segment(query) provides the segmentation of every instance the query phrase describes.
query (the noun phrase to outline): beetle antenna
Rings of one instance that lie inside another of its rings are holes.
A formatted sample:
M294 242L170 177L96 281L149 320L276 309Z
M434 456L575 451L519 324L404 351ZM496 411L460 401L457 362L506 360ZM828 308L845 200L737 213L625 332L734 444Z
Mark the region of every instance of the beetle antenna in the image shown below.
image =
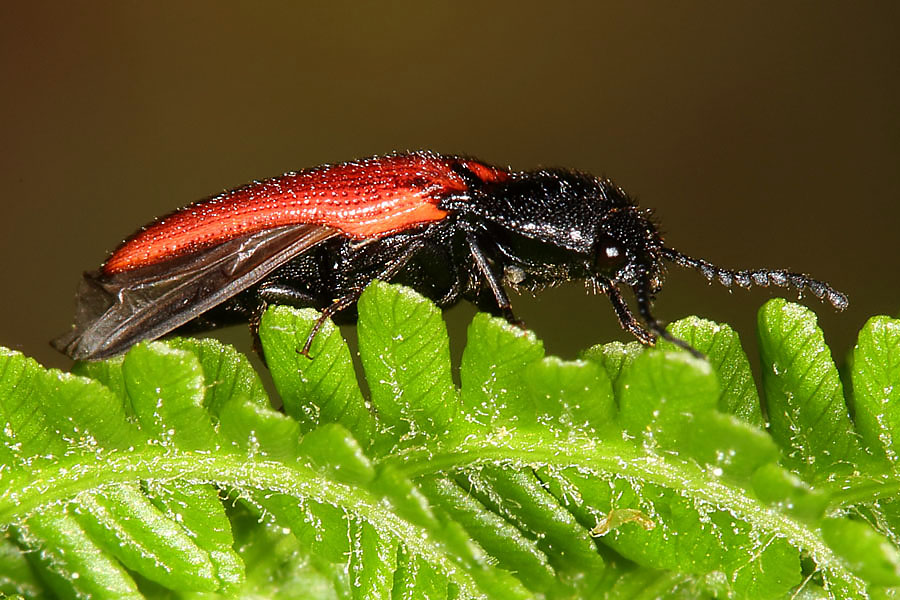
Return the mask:
M782 287L794 287L800 292L808 288L817 298L828 301L835 309L841 311L848 307L849 301L847 296L824 282L812 278L805 274L772 269L740 270L723 269L707 261L690 257L670 248L661 248L662 255L669 260L681 266L693 269L700 272L709 282L715 281L729 289L735 284L744 288L748 288L754 285L764 287L771 285Z
M646 281L634 287L634 290L639 313L648 329L659 338L666 340L687 351L697 358L702 359L706 359L705 355L694 348L685 341L678 338L669 333L660 322L653 317L650 310L651 298Z

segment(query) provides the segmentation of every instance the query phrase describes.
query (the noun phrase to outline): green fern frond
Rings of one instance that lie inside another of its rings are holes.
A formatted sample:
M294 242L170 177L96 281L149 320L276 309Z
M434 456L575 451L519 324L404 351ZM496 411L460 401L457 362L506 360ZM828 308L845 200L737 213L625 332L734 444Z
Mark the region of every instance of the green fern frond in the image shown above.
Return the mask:
M0 433L0 593L31 598L164 598L199 594L206 598L688 598L891 597L900 587L900 491L894 435L900 425L900 321L877 316L862 330L846 383L842 382L812 312L798 305L773 299L760 310L763 405L737 334L726 326L688 317L670 329L709 357L705 362L664 343L655 349L617 343L590 348L575 362L548 357L533 334L480 314L469 327L458 388L454 385L446 330L437 307L407 289L376 282L359 300L359 351L370 394L360 392L348 347L330 322L317 336L308 359L298 353L318 313L281 307L268 309L260 326L262 345L284 412L273 409L258 375L241 354L213 340L178 339L140 344L122 358L76 365L73 375L47 369L13 351L0 352L0 406L6 425Z

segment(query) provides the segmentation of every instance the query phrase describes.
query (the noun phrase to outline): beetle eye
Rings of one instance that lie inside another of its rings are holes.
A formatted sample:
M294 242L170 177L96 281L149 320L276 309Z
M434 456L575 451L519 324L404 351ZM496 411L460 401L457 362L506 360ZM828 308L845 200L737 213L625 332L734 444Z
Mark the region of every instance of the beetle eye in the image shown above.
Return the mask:
M618 246L614 245L606 245L603 250L606 257L611 260L615 260L619 257L621 252Z
M612 239L605 239L596 245L596 251L594 257L595 268L599 271L607 271L615 269L622 265L626 259L625 249L616 241Z

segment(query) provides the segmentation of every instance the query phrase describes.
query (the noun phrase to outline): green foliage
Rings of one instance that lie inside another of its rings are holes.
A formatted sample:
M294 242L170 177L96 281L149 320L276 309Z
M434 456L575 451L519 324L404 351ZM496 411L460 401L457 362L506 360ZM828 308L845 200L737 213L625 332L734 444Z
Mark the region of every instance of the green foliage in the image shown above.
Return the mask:
M688 317L670 328L709 357L701 361L666 343L654 349L619 342L590 348L576 362L547 357L534 335L480 313L471 324L457 388L453 382L447 335L439 310L405 288L375 283L359 300L359 346L369 394L360 391L350 353L336 328L328 322L312 345L312 361L298 353L318 315L314 311L270 307L260 324L262 346L285 412L273 410L259 377L243 356L213 340L178 339L140 344L122 358L76 365L73 375L47 369L13 351L0 350L0 524L0 594L37 598L583 598L885 598L900 593L900 481L894 436L900 428L900 321L876 316L862 330L843 383L812 312L798 305L773 299L760 310L763 405L738 336L730 327Z

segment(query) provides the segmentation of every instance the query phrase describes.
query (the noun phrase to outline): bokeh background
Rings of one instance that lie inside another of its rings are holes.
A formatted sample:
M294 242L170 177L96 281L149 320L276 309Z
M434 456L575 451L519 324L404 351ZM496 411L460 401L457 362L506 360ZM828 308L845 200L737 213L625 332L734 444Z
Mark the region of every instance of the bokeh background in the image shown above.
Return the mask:
M838 360L846 354L868 315L900 313L898 231L900 220L900 3L744 2L378 2L38 2L4 3L0 10L0 282L0 344L22 351L51 366L69 366L46 342L71 324L74 292L81 271L96 267L122 238L155 216L215 192L284 171L398 150L428 148L447 153L464 153L511 167L566 166L608 176L654 210L671 246L731 267L788 266L828 280L851 296L851 309L839 314L809 296ZM607 301L574 284L531 298L513 298L518 314L545 340L548 350L568 358L595 342L629 338L619 328ZM773 290L726 292L691 272L673 269L655 312L668 321L691 313L735 324L749 352L756 353L755 312ZM454 348L461 347L472 307L449 310ZM225 333L245 350L250 347L245 328Z

